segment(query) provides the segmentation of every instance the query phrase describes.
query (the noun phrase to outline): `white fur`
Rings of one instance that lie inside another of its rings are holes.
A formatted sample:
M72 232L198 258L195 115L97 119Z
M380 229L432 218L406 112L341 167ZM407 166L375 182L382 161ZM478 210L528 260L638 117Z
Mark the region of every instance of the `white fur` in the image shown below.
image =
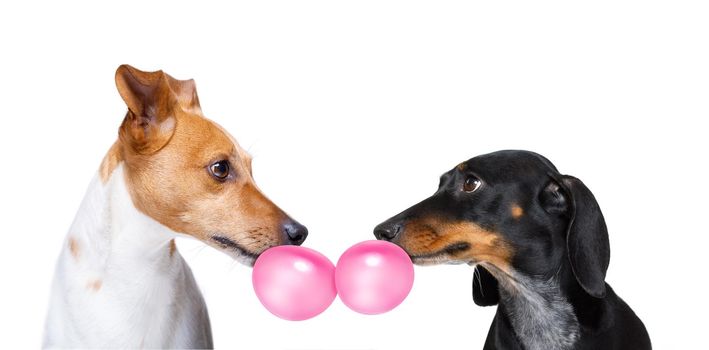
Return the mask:
M45 328L44 347L77 348L212 348L211 332L207 309L190 269L177 251L170 255L170 241L178 234L135 209L126 186L122 165L118 165L106 185L101 183L98 174L92 181L69 232L57 264ZM73 257L69 247L69 238L75 239L78 255Z
M561 292L558 282L553 278L547 280L522 275L514 272L510 275L506 274L492 266L485 264L489 271L498 277L500 284L500 295L515 333L526 349L532 350L565 349L572 349L579 337L580 327L572 306Z

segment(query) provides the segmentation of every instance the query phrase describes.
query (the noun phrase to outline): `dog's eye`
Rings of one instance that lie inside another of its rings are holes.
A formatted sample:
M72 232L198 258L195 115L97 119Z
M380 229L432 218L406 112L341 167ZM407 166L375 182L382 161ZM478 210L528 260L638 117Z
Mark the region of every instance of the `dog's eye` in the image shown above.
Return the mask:
M229 174L229 165L228 161L224 160L216 162L209 166L209 170L210 174L219 180L222 180L226 179Z
M463 187L464 191L469 192L473 192L477 190L482 184L481 180L474 176L468 176L465 181Z

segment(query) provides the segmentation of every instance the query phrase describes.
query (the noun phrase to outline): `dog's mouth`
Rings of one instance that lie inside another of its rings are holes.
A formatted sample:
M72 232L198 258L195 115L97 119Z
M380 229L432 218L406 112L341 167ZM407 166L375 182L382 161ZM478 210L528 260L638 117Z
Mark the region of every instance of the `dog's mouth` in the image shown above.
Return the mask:
M467 250L471 248L470 244L466 242L458 242L449 245L442 249L431 253L419 254L408 254L414 264L421 265L450 264L459 264L468 263L468 261L454 259L456 254Z
M234 241L228 238L223 236L216 235L211 237L212 241L214 242L236 260L241 262L248 266L253 266L260 253L253 252ZM267 249L263 249L262 252L266 250Z

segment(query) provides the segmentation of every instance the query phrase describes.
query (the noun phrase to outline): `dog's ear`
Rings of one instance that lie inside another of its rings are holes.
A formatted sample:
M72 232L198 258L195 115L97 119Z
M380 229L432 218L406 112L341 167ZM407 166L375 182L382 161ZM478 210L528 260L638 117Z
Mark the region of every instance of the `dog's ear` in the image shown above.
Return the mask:
M489 306L496 305L499 301L500 296L499 295L498 282L492 274L483 267L479 265L477 265L474 270L473 283L472 285L473 289L473 298L476 305L483 306Z
M567 235L567 245L568 255L574 275L581 286L589 295L598 298L604 298L606 293L605 278L610 258L610 246L606 224L597 201L591 192L579 179L569 176L563 176L561 181L564 188L571 198L571 215Z
M176 121L172 110L178 101L170 87L168 79L162 71L150 72L144 72L127 65L122 65L116 70L115 79L117 88L122 98L128 107L128 111L119 131L119 138L139 154L150 154L162 148L169 140L174 132Z
M569 215L569 201L560 184L554 180L550 180L544 187L539 196L539 200L544 210L548 213L554 215Z
M167 74L165 74L171 88L180 106L186 111L201 114L201 108L196 89L196 85L193 79L183 80L178 80Z

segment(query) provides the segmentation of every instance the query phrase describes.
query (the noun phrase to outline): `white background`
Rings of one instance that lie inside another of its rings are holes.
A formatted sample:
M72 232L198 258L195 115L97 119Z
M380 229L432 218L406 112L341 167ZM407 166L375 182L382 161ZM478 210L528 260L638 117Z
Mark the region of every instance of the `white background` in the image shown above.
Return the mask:
M709 115L709 12L704 1L483 2L421 1L266 1L234 3L227 7L201 2L89 2L82 4L59 2L0 4L0 207L0 326L2 347L39 347L55 259L87 185L114 139L125 108L115 89L112 75L119 64L128 63L145 70L162 69L178 78L195 78L205 115L225 126L254 156L255 178L267 195L311 230L306 244L335 260L350 244L372 238L372 227L435 191L438 176L464 159L499 149L518 148L538 151L552 160L562 172L580 177L594 192L604 212L610 231L612 257L607 280L645 322L656 349L697 348L706 337L706 258L709 254L706 120ZM286 322L271 315L258 303L251 286L249 269L199 242L180 240L177 246L192 268L208 303L216 347L251 349L476 349L482 346L495 309L474 306L471 296L472 268L465 266L417 267L414 290L401 307L381 316L363 316L350 311L338 300L325 313L307 322Z

